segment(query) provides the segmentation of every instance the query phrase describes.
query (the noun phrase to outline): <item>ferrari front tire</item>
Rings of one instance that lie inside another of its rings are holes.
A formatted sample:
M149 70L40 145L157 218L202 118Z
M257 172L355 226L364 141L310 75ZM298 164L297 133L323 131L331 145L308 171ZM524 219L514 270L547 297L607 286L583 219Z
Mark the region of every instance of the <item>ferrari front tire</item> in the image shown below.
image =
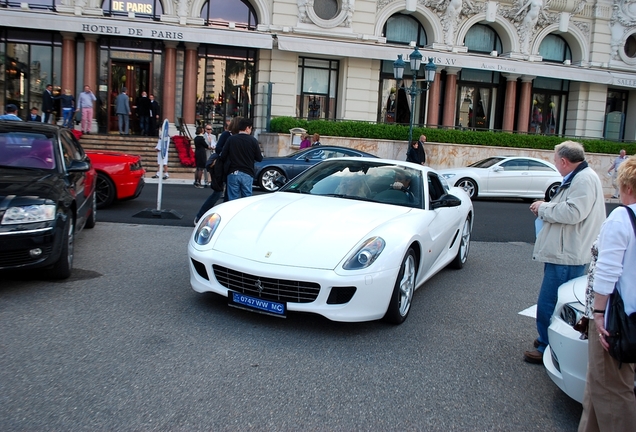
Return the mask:
M384 321L394 324L400 324L405 321L409 313L415 288L416 273L417 271L415 253L410 247L401 264L387 311L384 317Z

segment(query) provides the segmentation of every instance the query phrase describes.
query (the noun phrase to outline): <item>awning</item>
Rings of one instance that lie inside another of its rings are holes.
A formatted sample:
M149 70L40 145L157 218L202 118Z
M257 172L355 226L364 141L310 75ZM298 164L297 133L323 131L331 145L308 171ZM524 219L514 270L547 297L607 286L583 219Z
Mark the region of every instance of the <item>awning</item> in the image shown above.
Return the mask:
M43 29L55 31L116 37L129 37L165 41L201 43L250 48L265 49L272 49L273 43L271 34L251 31L218 29L206 27L189 27L151 21L136 20L132 21L114 18L98 18L69 16L38 12L39 13L4 10L0 16L0 26L31 29Z

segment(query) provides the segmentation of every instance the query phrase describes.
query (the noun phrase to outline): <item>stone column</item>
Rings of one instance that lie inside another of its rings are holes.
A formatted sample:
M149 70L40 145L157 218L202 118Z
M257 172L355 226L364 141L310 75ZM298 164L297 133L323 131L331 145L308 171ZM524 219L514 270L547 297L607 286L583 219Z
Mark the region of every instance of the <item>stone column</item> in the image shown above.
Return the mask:
M521 75L515 74L506 74L501 74L507 79L504 107L503 123L502 127L503 131L512 132L514 127L514 120L516 96L517 78Z
M70 89L73 95L77 96L77 92L84 90L75 88L76 74L76 50L75 33L61 32L62 38L62 66L61 89L62 93L66 89Z
M197 62L198 58L198 44L194 43L186 43L185 60L183 107L183 116L185 124L194 124L196 115L196 90L198 70L198 66Z
M522 81L517 120L517 131L527 133L529 129L531 102L532 80L536 77L532 76L524 76L521 77Z
M428 103L427 112L426 127L435 127L439 125L439 114L440 92L441 85L440 85L441 68L438 68L438 71L435 75L434 81L431 84L428 93Z
M98 95L97 81L98 69L98 58L97 35L92 35L84 34L85 43L84 56L84 82L80 91L84 90L83 86L88 85L96 96ZM93 117L90 129L91 133L94 133L98 131L98 126L95 118L98 108L98 103L93 103Z
M167 118L170 123L175 123L175 103L176 81L176 51L177 43L170 41L164 41L165 50L164 51L164 59L165 63L163 89L162 113L164 118Z
M456 94L457 90L457 75L461 69L459 68L446 68L447 76L445 90L445 94L442 125L446 127L454 127L455 119Z

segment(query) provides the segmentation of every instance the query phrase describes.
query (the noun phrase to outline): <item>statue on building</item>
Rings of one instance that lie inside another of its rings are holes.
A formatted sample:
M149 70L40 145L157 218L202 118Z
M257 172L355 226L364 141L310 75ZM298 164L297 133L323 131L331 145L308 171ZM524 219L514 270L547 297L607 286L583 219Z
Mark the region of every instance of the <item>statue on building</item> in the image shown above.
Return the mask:
M444 32L444 43L449 46L453 46L456 45L456 33L464 7L471 11L475 10L471 0L439 0L435 8L444 12L443 13L440 18ZM447 2L446 7L442 6Z
M177 3L177 15L180 17L189 17L190 15L190 0L175 0Z
M610 56L612 60L625 61L624 45L626 36L632 33L636 23L636 0L614 0L612 15L610 21L610 31L611 37L610 48Z
M514 17L517 18L524 12L526 12L519 26L520 46L520 51L524 54L530 54L530 42L534 33L535 28L539 19L540 15L542 15L547 19L544 9L544 0L529 0L520 7Z

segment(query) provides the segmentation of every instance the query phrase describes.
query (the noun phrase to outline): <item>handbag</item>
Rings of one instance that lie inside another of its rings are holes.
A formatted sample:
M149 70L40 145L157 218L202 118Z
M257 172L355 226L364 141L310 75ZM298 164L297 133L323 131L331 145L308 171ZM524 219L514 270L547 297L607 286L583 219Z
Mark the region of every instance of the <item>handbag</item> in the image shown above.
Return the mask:
M609 345L609 354L620 363L636 363L636 312L629 315L626 314L622 297L616 288L610 296L608 309L606 329L610 335L606 338ZM636 216L630 207L624 206L628 211L635 235L636 233Z

